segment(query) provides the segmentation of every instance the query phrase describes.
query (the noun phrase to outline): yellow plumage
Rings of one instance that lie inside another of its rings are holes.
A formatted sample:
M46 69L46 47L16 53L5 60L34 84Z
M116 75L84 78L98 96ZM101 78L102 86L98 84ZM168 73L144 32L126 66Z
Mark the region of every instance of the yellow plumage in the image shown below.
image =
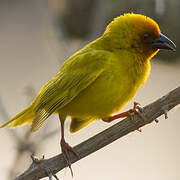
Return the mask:
M97 119L101 119L105 120L113 114L117 112L128 102L134 97L139 87L145 83L150 71L150 58L156 54L158 50L153 48L147 44L142 42L141 36L145 33L152 33L152 38L156 38L161 34L158 25L153 20L142 15L132 14L126 14L117 18L107 26L105 32L101 37L87 45L68 59L54 78L53 78L40 90L39 94L32 103L32 105L24 111L16 116L1 127L6 126L10 124L13 127L28 123L32 123L31 127L31 131L36 131L51 114L58 113L63 122L67 116L71 116L72 120L70 128L71 132L75 132Z
M37 130L41 127L43 123L51 114L55 113L59 114L61 125L61 147L64 158L71 171L72 175L71 162L69 156L69 151L73 152L76 156L77 154L69 144L65 142L64 133L64 122L67 116L71 117L70 131L75 132L81 129L98 118L108 122L121 117L124 117L129 113L125 112L112 117L112 115L120 110L127 103L132 100L141 85L144 85L150 71L150 59L161 49L175 50L175 44L160 32L158 25L151 19L142 15L134 14L125 14L117 18L108 25L104 33L101 37L87 45L68 59L54 78L42 87L38 95L30 106L3 125L0 128L10 125L12 127L23 125L28 123L32 123L31 128L32 132Z

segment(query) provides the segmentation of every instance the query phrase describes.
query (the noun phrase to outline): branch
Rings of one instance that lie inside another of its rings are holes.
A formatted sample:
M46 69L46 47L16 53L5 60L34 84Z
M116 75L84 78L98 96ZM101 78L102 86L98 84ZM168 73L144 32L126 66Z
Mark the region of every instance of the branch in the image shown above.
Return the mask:
M166 118L167 118L167 112L179 104L180 104L180 87L179 87L174 90L170 92L166 95L154 102L148 105L143 108L143 116L147 117L143 121L142 118L136 114L133 117L133 122L131 118L126 118L109 128L89 139L74 147L74 150L79 154L80 158L80 159L78 159L71 154L70 153L71 162L73 163L102 148L107 145L120 138L128 134L129 133L134 131L141 127L154 121L160 116L164 113ZM37 163L33 162L29 168L22 174L19 176L14 179L16 180L38 180L44 177L48 177L48 171L53 173L54 174L66 167L62 154L56 156L49 159L45 159L41 160Z

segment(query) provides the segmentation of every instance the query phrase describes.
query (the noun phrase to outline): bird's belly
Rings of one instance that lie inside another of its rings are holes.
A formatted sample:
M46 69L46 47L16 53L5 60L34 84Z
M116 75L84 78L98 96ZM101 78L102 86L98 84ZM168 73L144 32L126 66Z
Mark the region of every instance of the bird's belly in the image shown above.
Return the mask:
M80 117L81 119L84 117L91 117L96 119L100 119L108 117L112 114L119 111L125 104L133 98L140 85L130 78L128 78L130 79L111 76L107 76L105 75L95 81L94 83L84 90L77 96L67 105L61 109L60 110L59 112L61 112L67 115L69 115L73 117Z

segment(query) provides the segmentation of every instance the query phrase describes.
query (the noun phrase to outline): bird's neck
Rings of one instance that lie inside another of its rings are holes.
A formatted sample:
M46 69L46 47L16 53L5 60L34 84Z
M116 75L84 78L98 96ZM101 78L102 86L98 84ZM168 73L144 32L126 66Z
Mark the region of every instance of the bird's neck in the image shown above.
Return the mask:
M144 46L142 48L140 47L134 47L122 46L118 46L116 43L112 45L112 44L111 40L102 36L101 37L88 44L85 49L87 50L85 51L89 51L90 49L94 50L94 49L98 50L102 50L109 51L115 53L119 53L121 54L123 50L128 52L130 54L135 57L137 57L138 61L141 61L143 63L149 62L151 58L155 56L158 51L159 50L157 50Z

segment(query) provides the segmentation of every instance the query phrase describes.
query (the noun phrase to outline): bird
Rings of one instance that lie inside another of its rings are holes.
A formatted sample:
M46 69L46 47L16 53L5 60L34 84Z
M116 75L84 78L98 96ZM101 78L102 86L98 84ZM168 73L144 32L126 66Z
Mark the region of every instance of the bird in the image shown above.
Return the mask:
M144 85L150 73L150 61L157 53L161 49L163 49L175 51L176 46L172 41L162 34L158 25L153 19L144 15L131 13L125 13L113 19L100 37L86 45L67 59L55 76L41 88L39 93L29 106L10 120L1 126L0 128L7 126L14 127L27 124L31 124L30 131L33 132L37 131L48 117L55 113L59 115L59 117L61 128L61 137L60 144L64 159L72 174L71 162L69 156L69 152L73 152L77 157L78 155L66 141L64 135L64 123L68 116L71 118L70 128L70 132L73 133L78 131L96 120L102 120L106 122L110 122L116 119L128 116L129 112L134 112L137 104L135 104L133 109L122 113L116 114L128 103L132 100L140 87Z

